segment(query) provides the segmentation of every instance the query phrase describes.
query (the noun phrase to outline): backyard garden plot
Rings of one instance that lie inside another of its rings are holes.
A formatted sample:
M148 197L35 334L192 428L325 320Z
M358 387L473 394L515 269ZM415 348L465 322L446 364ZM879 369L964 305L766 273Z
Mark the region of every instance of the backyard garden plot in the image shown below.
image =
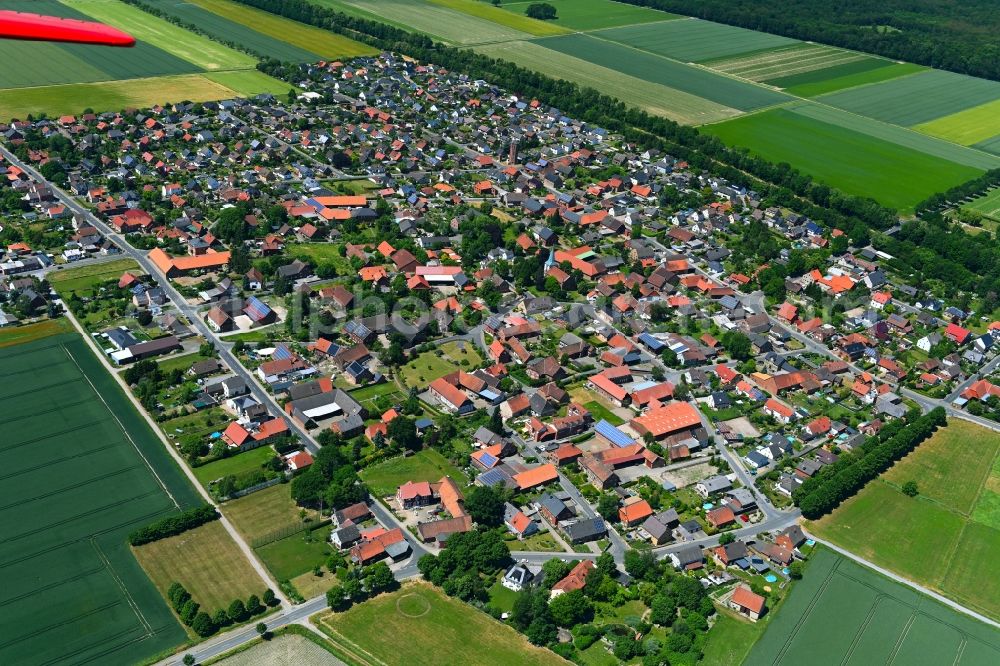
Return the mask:
M930 70L881 83L836 92L816 98L823 103L883 121L905 126L911 126L923 123L1000 99L1000 83L939 70Z
M785 75L763 81L769 85L781 88L787 92L802 97L814 97L840 90L886 81L927 70L927 68L916 64L895 62L871 57L866 59L826 68L792 75Z
M595 32L600 38L621 43L648 52L686 62L698 62L771 49L802 43L794 39L692 18L690 19L612 28Z
M0 520L5 532L0 548L0 636L0 662L35 665L68 661L115 663L140 661L184 641L184 632L127 547L126 536L133 529L195 503L199 500L156 437L79 335L62 334L0 350L0 410L7 415L0 452ZM73 389L69 394L54 383Z
M292 62L310 62L319 59L319 53L292 45L283 39L273 37L192 3L181 0L145 0L152 6L165 13L186 23L195 25L209 36L222 42L238 44L258 54ZM241 8L248 11L249 7Z
M394 495L398 487L408 481L438 481L445 476L449 476L461 486L467 485L468 480L464 473L457 468L435 449L425 449L411 456L400 456L362 470L359 475L376 498Z
M918 131L935 136L963 145L972 145L991 138L1000 133L1000 98L991 102L914 126Z
M154 105L181 101L202 102L226 99L245 95L197 74L93 83L83 83L0 90L0 122L15 118L23 119L29 114L46 113L50 116L81 113L84 109L91 108L96 112L115 111L131 108L147 108Z
M120 48L75 44L58 44L42 42L7 41L0 43L0 59L4 64L0 74L0 88L12 88L56 84L114 80L196 72L201 71L199 66L165 51L140 38L125 58ZM3 9L14 9L87 21L88 16L55 0L15 0L4 4Z
M913 666L948 664L974 665L996 663L1000 656L1000 632L978 622L830 551L820 548L811 557L804 579L797 584L760 640L753 648L746 663L780 666L807 663L823 666L838 664L860 665L880 663L907 664Z
M588 34L576 34L535 40L539 45L622 73L626 75L676 89L703 99L743 111L753 110L787 101L792 98L779 92L693 66L688 65L639 49L635 46L621 44L593 37ZM671 21L664 25L675 23L687 23L687 21Z
M64 4L96 20L124 30L136 38L206 70L254 69L257 61L251 56L192 32L118 0L61 0Z
M846 192L871 197L883 204L906 212L925 197L976 177L983 170L933 156L917 150L847 128L815 119L791 110L779 108L705 127L703 131L716 135L729 145L743 146L773 162L787 162L817 179Z
M682 18L681 16L611 0L546 0L557 9L557 17L551 23L575 30L584 31ZM533 1L508 2L501 5L506 11L522 14Z
M743 78L755 81L763 81L774 78L794 75L851 63L872 61L877 65L888 63L860 53L818 44L803 44L789 46L774 50L742 55L704 63L712 69Z
M464 45L488 42L506 41L530 38L531 34L512 27L503 25L447 7L420 0L341 0L349 5L385 18L398 25L406 25L410 31L421 32L455 44Z
M488 56L504 60L558 79L568 80L581 86L593 88L653 114L662 116L683 124L692 125L714 122L739 115L739 110L656 83L645 80L566 54L529 42L515 41L511 42L477 46L473 49Z

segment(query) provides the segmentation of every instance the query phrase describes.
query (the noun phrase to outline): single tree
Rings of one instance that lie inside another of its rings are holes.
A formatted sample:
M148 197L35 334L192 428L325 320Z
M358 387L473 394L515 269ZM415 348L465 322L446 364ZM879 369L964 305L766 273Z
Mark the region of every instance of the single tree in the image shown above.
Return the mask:
M904 483L901 489L904 494L910 497L914 497L918 494L919 490L916 481L911 480Z
M536 20L553 20L557 18L557 10L553 5L543 2L537 2L529 5L525 11L525 15Z

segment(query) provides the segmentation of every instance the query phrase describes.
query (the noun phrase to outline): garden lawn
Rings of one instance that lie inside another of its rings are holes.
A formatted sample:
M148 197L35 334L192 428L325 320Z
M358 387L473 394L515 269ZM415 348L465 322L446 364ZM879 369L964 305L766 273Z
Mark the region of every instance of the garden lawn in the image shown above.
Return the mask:
M515 540L506 542L509 548L512 552L519 551L547 552L562 552L563 548L549 532L540 532L522 540Z
M911 211L914 205L928 196L976 177L982 170L932 156L922 152L785 109L774 109L705 127L704 131L719 137L729 145L742 146L772 162L787 162L817 179L850 194L872 197L884 205L906 212Z
M475 349L472 342L447 342L439 348L421 353L414 359L401 368L401 375L407 386L423 389L433 380L460 369L470 371L482 362L482 358ZM468 361L464 366L461 361Z
M900 486L908 481L916 481L922 498L935 500L946 507L967 516L972 512L974 505L1000 451L1000 433L961 419L951 419L946 427L940 428L928 439L884 474L883 478L890 483Z
M79 296L91 296L95 285L114 279L119 279L124 272L129 271L139 274L144 272L140 270L137 263L129 258L59 270L50 272L47 277L48 281L61 296L67 296L75 290Z
M763 634L766 627L764 623L754 623L739 619L725 612L718 612L717 621L709 632L708 637L702 649L703 655L702 662L714 666L741 666L745 661L750 650Z
M193 467L193 471L197 479L207 488L210 482L229 475L236 475L255 470L260 469L262 465L276 455L274 450L269 446L262 446L205 464L197 467Z
M323 566L328 556L334 552L329 540L330 526L313 530L307 530L256 548L256 552L275 578L280 581L288 580L311 571L317 566ZM332 586L333 574L324 573L324 577L330 579Z
M165 372L169 372L176 368L186 371L190 369L193 364L211 358L198 352L169 357L158 362L160 369Z
M507 588L502 585L502 575L488 590L491 605L500 610L508 613L512 611L514 603L519 594Z
M399 456L360 471L360 476L375 497L394 495L398 487L408 481L427 481L436 482L448 475L463 487L469 483L465 474L449 462L444 456L434 449L425 449L411 456Z
M303 524L299 508L290 497L291 488L290 484L282 483L225 503L220 509L229 518L244 537L251 545L255 540L279 530ZM316 513L309 511L310 515Z
M362 662L403 663L413 666L434 666L456 663L456 656L461 655L461 663L471 665L516 664L526 666L568 663L550 651L530 645L524 636L461 601L449 597L427 584L408 584L399 591L379 596L342 613L329 612L318 618L317 625L339 646L349 653L359 655Z
M262 596L268 585L253 568L220 521L214 521L178 535L133 548L136 557L155 585L165 595L172 582L180 582L202 608L211 614L215 610L228 608L230 602L237 598L244 600L251 594Z
M610 0L545 0L557 9L557 18L549 23L580 31L598 30L617 26L647 23L684 18L678 15ZM523 14L533 1L507 2L501 5L505 11Z

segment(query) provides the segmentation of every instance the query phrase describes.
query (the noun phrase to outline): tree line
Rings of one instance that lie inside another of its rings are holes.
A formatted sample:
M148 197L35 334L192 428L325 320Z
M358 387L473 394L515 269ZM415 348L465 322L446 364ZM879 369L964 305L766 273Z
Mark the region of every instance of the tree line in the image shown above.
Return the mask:
M183 623L203 638L210 636L220 629L235 623L243 622L252 617L263 613L270 607L277 606L279 602L272 590L268 589L263 593L263 603L257 595L251 594L245 603L242 599L234 599L227 609L218 609L212 616L202 610L200 604L194 600L189 592L178 582L173 582L167 592L167 597L172 607Z
M620 0L625 3L693 16L722 23L804 40L809 40L975 76L1000 80L1000 43L995 39L1000 26L1000 15L994 0L886 0L876 3L865 0L842 0L836 3L825 0L788 0L778 3L759 0Z
M212 505L205 504L200 506L186 510L179 514L168 516L151 524L133 531L127 538L131 546L138 546L179 534L220 518L220 516Z
M889 428L878 437L871 438L862 446L860 455L847 455L802 484L794 493L794 499L806 519L816 519L832 511L844 501L857 493L870 481L879 476L895 462L914 450L917 445L933 434L936 428L947 424L944 408L939 407L905 425Z

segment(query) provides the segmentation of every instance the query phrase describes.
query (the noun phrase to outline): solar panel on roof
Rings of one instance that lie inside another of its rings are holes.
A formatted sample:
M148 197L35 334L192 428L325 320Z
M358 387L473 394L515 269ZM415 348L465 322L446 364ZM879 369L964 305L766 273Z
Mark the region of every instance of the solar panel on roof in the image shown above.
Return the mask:
M605 420L601 420L595 427L595 432L610 441L614 446L623 447L633 443L635 441L623 432Z
M275 350L272 356L273 360L281 360L288 359L292 357L292 352L287 346L283 345L278 345Z
M506 476L499 470L496 469L485 472L478 477L478 481L483 485L492 486L503 484L506 482Z
M487 467L491 467L498 462L497 458L491 454L484 452L480 455L479 460L481 464Z

